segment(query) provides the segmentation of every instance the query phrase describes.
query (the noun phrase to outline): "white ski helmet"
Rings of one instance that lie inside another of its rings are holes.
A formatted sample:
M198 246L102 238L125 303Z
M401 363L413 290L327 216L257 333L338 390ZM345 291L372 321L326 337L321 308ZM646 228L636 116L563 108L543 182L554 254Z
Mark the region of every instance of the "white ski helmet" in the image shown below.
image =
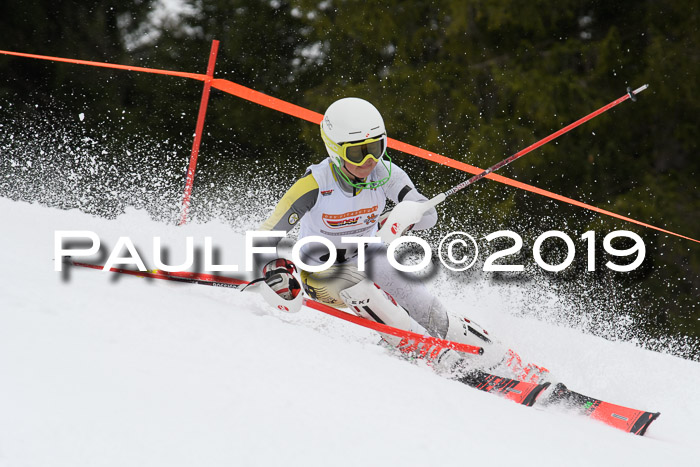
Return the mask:
M339 173L349 184L358 188L375 188L382 185L388 181L389 177L373 182L366 182L350 181L341 168L346 163L357 166L363 165L370 158L385 165L383 157L386 153L387 143L387 137L384 122L378 110L369 102L359 98L350 97L338 100L331 104L326 111L320 126L320 130L325 146L333 164L337 167ZM387 154L390 164L387 168L390 176L391 168L391 160Z

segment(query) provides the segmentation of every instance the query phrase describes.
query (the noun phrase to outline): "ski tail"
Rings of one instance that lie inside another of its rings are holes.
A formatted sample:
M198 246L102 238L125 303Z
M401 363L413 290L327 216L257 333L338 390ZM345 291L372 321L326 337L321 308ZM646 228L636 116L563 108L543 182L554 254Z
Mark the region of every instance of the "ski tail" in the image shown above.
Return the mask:
M463 376L458 377L457 380L472 387L487 392L501 394L506 398L513 401L526 406L532 406L536 401L538 397L550 384L549 382L538 384L520 381L494 375L478 370L474 370Z
M631 428L630 432L637 435L642 436L646 433L646 431L650 424L660 416L660 412L654 412L656 413L648 412L644 412L637 420Z
M610 403L569 390L564 384L560 383L553 388L552 392L546 400L546 404L560 404L575 409L582 414L627 432L642 436L654 420L660 416L660 412L648 412Z

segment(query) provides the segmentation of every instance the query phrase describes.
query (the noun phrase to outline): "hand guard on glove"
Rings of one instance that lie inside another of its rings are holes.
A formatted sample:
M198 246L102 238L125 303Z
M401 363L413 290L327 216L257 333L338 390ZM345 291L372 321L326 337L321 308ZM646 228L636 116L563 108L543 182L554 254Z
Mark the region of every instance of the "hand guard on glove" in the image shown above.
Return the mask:
M295 312L299 311L303 303L303 294L301 294L301 287L299 282L293 274L297 269L295 265L291 261L281 258L279 258L267 263L262 269L263 277L257 278L247 284L242 290L246 290L249 287L259 292L267 303L282 311L289 312Z
M293 274L297 269L293 262L283 258L278 258L267 263L262 269L263 279L270 288L281 297L286 300L293 300L301 291L301 287L298 281Z

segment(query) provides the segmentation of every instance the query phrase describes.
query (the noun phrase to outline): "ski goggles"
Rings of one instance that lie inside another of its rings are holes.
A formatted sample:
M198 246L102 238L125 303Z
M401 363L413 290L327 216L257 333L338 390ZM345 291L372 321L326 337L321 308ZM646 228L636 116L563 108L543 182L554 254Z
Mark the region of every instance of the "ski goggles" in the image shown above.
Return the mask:
M330 139L321 128L321 134L324 141L329 148L344 160L349 163L356 166L360 166L366 163L368 159L372 159L378 163L386 150L387 142L387 138L385 134L377 138L370 138L362 141L337 144Z

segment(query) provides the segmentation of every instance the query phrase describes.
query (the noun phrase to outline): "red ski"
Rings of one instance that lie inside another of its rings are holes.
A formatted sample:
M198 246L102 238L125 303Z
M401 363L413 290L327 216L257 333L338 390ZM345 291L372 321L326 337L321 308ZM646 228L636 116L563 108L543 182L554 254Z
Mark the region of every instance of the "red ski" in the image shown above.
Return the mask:
M456 379L470 386L490 393L501 394L506 398L527 406L531 406L537 402L537 406L543 406L560 405L574 410L592 419L598 420L620 430L638 435L644 435L650 424L660 416L660 412L649 412L613 404L569 390L564 384L560 383L545 392L545 396L538 400L539 396L550 386L549 382L541 384L532 383L501 377L476 370Z
M539 384L526 382L507 378L489 374L479 370L474 370L461 377L457 378L457 380L472 387L486 392L500 394L506 398L526 406L532 406L544 389L550 386L549 382Z
M543 402L545 405L557 404L572 408L584 415L624 431L638 435L644 435L650 424L660 416L660 412L649 412L617 405L584 395L570 390L563 383L558 383Z

